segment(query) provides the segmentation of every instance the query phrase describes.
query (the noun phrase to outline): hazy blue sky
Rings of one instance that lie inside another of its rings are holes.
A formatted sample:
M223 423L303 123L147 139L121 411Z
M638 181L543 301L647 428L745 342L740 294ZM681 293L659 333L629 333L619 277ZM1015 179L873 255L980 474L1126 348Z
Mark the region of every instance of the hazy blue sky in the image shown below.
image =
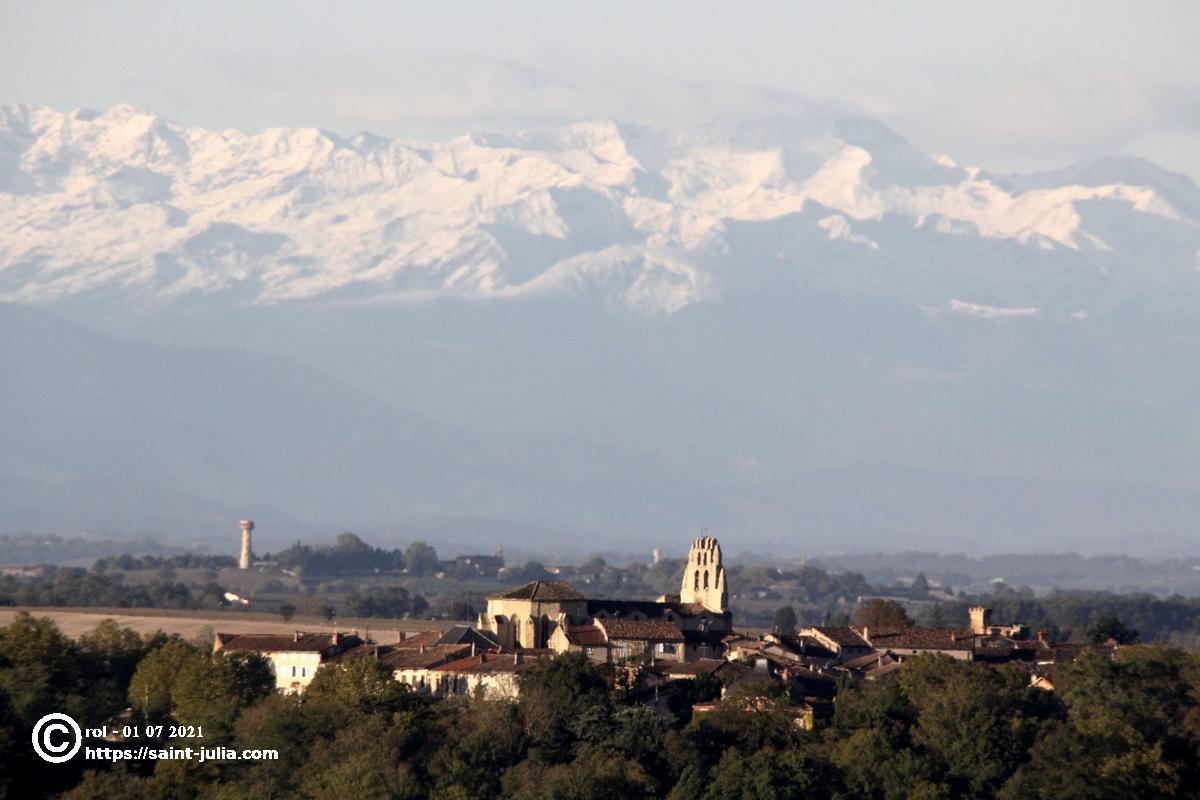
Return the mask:
M365 129L388 135L423 137L596 118L687 122L727 113L755 113L799 102L788 95L847 104L881 118L922 148L995 169L1043 167L1101 154L1135 153L1200 178L1200 3L827 3L624 3L599 3L195 3L11 2L0 5L0 100L68 108L130 102L192 125L252 130L281 125L316 125L346 134Z

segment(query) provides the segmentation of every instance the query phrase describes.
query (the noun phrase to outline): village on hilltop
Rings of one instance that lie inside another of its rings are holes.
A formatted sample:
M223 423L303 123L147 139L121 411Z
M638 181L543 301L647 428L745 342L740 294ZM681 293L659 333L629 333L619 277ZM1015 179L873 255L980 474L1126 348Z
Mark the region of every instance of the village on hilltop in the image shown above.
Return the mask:
M729 606L729 590L720 543L710 535L693 540L678 595L663 595L652 601L590 598L564 580L534 580L489 596L474 625L456 624L447 629L395 634L392 641L379 641L359 632L215 633L214 649L219 652L252 652L268 659L278 692L301 695L320 669L336 669L360 658L373 658L390 670L395 679L416 693L440 697L463 696L515 699L520 695L521 673L537 662L565 653L578 653L603 672L611 683L642 693L648 703L663 704L688 681L715 681L722 696L738 683L753 680L779 681L794 695L798 722L810 727L815 717L831 713L840 679L887 680L894 678L910 658L928 653L991 664L1012 664L1028 672L1030 686L1052 690L1055 666L1074 659L1087 647L1111 654L1117 644L1053 643L1044 629L1033 635L1021 624L994 625L989 607L971 607L969 627L875 627L859 624L810 626L791 632L756 633L736 630ZM242 568L249 564L249 524L243 524ZM710 706L696 702L694 712Z

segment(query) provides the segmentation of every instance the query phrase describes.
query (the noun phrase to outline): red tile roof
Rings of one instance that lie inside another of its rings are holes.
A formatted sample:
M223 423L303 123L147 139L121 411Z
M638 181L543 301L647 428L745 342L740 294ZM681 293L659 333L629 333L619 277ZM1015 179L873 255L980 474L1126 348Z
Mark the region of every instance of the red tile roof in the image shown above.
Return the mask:
M569 584L563 581L546 581L536 580L490 596L496 599L522 599L551 602L560 601L585 600L585 596Z
M734 664L724 659L699 659L692 662L684 662L664 660L655 660L652 665L653 670L668 676L687 676L710 675L720 670L727 670L738 673L749 672L749 668L739 664Z
M393 647L402 649L409 648L418 648L422 646L430 646L436 644L443 634L441 630L429 630L408 634Z
M892 648L961 651L974 651L975 635L970 629L944 628L908 628L910 629L879 631L868 629L867 633L871 646L878 650L886 650Z
M840 647L869 647L868 642L853 628L849 626L819 626L811 629L817 632Z
M438 645L433 647L400 649L396 649L380 657L381 663L394 670L409 669L427 669L464 656L470 652L470 645Z
M870 668L881 665L884 661L889 662L895 660L883 652L873 652L862 655L844 662L839 665L841 668L854 670Z
M602 628L609 639L684 642L684 635L678 626L673 623L657 620L637 620L618 618L597 619L596 624Z
M434 668L437 672L453 672L461 674L482 674L515 673L525 670L537 662L537 658L529 658L522 654L483 653L451 661Z
M566 637L570 643L580 646L604 646L607 642L604 631L596 625L589 625L587 626L580 626L568 627L566 631Z
M336 648L351 647L362 643L361 639L352 635L332 633L311 633L297 632L293 634L235 634L217 633L218 647L223 650L265 652L322 652Z
M328 657L328 661L336 663L347 662L362 657L369 657L378 658L392 650L392 646L369 643L362 643L338 652Z

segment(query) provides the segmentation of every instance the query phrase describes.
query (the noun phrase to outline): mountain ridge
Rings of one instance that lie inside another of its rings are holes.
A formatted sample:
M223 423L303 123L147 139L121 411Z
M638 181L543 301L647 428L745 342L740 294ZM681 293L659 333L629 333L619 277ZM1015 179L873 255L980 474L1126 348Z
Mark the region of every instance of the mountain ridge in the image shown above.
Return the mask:
M614 121L508 134L469 134L445 142L415 143L362 134L347 138L318 129L271 128L254 135L189 128L125 105L94 113L6 105L0 108L0 221L0 300L45 303L94 292L129 296L131 304L173 302L189 294L237 303L418 301L441 297L500 300L594 289L635 312L671 314L688 305L717 300L739 257L726 236L731 225L767 225L786 219L836 243L851 262L910 258L903 245L913 232L929 228L936 240L965 236L981 244L1009 241L1066 259L1077 253L1100 275L1126 270L1140 254L1117 247L1112 224L1079 211L1099 205L1126 228L1152 217L1195 263L1200 244L1200 190L1186 178L1135 160L1104 160L1051 172L1001 178L925 155L874 119L830 112L750 121L728 121L686 132ZM915 297L913 301L1036 307L1045 297L991 303L979 296ZM1195 296L1193 263L1163 265L1175 287ZM803 250L781 250L780 259L804 263ZM1098 300L1093 291L1081 293L1077 306ZM969 295L986 287L977 280L963 288Z

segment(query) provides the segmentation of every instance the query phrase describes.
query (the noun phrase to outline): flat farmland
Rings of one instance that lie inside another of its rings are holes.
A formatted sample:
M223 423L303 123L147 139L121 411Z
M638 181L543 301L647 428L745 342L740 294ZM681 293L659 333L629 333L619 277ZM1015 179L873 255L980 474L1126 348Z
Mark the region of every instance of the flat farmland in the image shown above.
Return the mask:
M104 619L112 619L121 625L142 634L160 631L190 639L210 636L213 632L234 633L291 633L298 630L314 632L338 630L344 632L358 631L360 635L369 634L376 642L385 643L397 641L399 633L448 628L454 621L411 619L405 620L349 618L327 621L321 617L298 615L287 622L282 622L277 614L235 611L117 608L79 608L1 607L0 612L0 625L9 625L20 611L27 611L37 617L49 617L68 636L74 638L92 629Z

